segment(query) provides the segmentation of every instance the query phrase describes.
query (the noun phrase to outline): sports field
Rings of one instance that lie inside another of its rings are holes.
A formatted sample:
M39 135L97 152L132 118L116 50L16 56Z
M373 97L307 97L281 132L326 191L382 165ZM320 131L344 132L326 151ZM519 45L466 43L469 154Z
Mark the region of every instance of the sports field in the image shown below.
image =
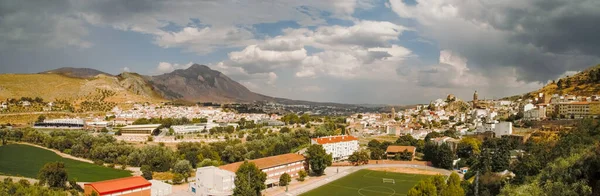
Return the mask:
M415 186L420 180L432 176L413 174L396 173L381 171L375 171L363 169L355 172L344 177L302 194L302 196L338 195L341 196L355 195L366 196L405 196L409 189ZM387 182L383 183L385 178ZM392 179L395 183L391 183Z
M131 176L130 171L119 170L65 158L61 157L54 152L32 146L19 144L8 144L10 145L0 146L0 174L3 175L20 176L32 178L37 178L38 171L42 168L45 163L59 161L64 163L68 173L69 179L76 179L80 182L92 182L117 178Z

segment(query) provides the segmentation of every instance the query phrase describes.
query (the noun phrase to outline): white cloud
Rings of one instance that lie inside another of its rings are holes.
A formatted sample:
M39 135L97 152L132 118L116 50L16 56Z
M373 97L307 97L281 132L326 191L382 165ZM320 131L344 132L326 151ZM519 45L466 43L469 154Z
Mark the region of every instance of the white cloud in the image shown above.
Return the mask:
M309 86L306 86L299 89L304 92L316 93L325 91L325 89L321 87L313 85Z
M155 41L159 46L167 48L176 47L182 47L199 54L205 54L211 52L214 48L242 46L246 45L252 42L253 34L247 30L242 28L226 27L228 28L213 27L215 28L207 27L202 28L186 27L178 32L164 32L158 33Z
M256 45L247 46L244 50L229 53L229 60L223 62L223 66L238 67L249 73L266 73L284 69L296 68L295 77L317 77L321 75L347 79L362 77L377 77L368 74L384 71L394 70L398 63L411 56L411 51L401 46L390 43L397 40L399 35L408 28L385 21L357 21L354 25L346 27L340 26L323 26L313 30L305 28L283 30L283 35L259 41ZM311 47L324 50L310 55L304 47Z
M130 72L130 68L128 67L123 67L122 70L124 72Z
M164 62L160 62L156 68L155 70L155 74L162 74L171 72L178 69L186 69L190 67L190 66L194 64L191 62L187 64L180 64Z

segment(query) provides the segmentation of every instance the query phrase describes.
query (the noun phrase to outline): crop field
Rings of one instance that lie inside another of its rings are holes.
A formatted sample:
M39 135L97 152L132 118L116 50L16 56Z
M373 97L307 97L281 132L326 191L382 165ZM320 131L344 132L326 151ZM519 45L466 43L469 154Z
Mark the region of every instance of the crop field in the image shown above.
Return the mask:
M42 168L45 163L59 161L64 163L68 173L69 179L75 179L79 182L92 182L131 176L129 171L114 169L100 166L88 163L61 157L54 152L32 146L19 144L8 144L10 145L0 146L0 175L22 176L32 178L37 178L38 171Z
M363 169L365 170L360 170L346 176L305 193L301 196L311 196L326 195L331 196L335 195L344 196L349 195L372 196L405 196L409 190L417 184L421 180L430 177L429 175L409 174L388 172L384 171L376 171Z

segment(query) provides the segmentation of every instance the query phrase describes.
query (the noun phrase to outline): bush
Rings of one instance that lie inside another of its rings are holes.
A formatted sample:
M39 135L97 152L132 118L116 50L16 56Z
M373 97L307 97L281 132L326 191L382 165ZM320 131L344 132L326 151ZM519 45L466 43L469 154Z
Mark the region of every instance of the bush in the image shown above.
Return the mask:
M104 165L104 161L102 160L95 160L94 163L95 164L102 166Z
M179 174L175 174L173 178L173 183L176 184L181 184L184 178L183 175Z
M298 172L298 176L297 180L300 181L304 181L308 174L307 173L305 170L301 170Z

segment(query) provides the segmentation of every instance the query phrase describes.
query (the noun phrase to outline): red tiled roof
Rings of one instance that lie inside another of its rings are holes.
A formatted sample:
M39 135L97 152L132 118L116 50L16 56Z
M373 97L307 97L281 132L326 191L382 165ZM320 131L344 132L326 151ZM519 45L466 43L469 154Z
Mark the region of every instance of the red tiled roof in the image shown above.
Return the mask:
M352 136L345 135L343 136L335 136L329 137L315 138L311 139L320 144L325 144L332 143L345 142L349 141L358 140L356 137Z
M386 152L391 152L395 153L402 152L405 150L414 154L416 150L416 147L412 146L394 146L390 145L386 150Z
M288 153L288 154L266 157L258 159L250 160L248 161L254 163L258 168L262 170L263 169L269 168L280 165L301 161L306 159L303 155L299 154L292 153ZM243 162L242 160L242 162L238 162L225 165L218 167L221 169L227 170L232 172L236 172Z
M130 177L109 180L90 183L84 185L89 185L93 187L100 195L116 193L134 189L139 188L147 187L153 185L148 181L140 176L134 176Z

